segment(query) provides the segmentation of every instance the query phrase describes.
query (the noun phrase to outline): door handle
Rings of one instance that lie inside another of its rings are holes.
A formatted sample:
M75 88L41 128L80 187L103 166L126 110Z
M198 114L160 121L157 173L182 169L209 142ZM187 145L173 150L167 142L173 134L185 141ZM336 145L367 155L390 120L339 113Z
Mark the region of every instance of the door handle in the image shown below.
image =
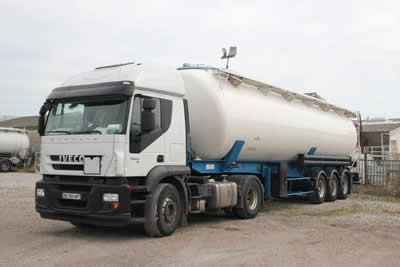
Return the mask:
M157 162L161 163L164 162L164 155L158 155L157 158Z

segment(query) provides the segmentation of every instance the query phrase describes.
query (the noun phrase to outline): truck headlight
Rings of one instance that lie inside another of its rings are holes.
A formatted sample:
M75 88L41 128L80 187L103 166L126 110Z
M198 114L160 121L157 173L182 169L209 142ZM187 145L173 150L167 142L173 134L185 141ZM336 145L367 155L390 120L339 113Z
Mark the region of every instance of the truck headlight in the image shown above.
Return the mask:
M43 188L37 188L36 191L36 197L44 197L45 196L45 192Z
M103 201L106 202L119 202L119 195L114 193L104 193L103 196Z

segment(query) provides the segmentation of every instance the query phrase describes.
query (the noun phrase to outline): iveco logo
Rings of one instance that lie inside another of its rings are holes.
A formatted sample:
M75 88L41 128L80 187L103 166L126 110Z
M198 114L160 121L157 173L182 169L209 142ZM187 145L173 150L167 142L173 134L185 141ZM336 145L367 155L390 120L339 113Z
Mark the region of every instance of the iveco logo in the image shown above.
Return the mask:
M82 155L60 155L60 161L63 162L73 162L82 163L84 159L84 156Z

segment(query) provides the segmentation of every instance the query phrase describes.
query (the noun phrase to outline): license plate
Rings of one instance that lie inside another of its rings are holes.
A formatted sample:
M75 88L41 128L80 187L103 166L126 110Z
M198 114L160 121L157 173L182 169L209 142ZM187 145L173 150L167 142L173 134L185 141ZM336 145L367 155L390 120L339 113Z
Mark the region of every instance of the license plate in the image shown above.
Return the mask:
M78 200L81 200L81 194L77 193L62 193L62 199Z
M84 160L84 173L87 174L100 174L100 157L85 157Z

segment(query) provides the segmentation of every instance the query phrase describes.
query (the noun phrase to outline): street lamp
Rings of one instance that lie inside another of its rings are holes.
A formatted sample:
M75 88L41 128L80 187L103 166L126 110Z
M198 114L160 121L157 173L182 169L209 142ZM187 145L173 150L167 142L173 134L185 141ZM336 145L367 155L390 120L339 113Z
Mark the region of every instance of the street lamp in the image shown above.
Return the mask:
M227 59L226 68L227 70L229 67L229 58L232 58L236 56L237 52L237 47L233 46L232 45L229 49L229 53L228 54L226 48L222 48L222 52L223 54L221 58L222 59Z

